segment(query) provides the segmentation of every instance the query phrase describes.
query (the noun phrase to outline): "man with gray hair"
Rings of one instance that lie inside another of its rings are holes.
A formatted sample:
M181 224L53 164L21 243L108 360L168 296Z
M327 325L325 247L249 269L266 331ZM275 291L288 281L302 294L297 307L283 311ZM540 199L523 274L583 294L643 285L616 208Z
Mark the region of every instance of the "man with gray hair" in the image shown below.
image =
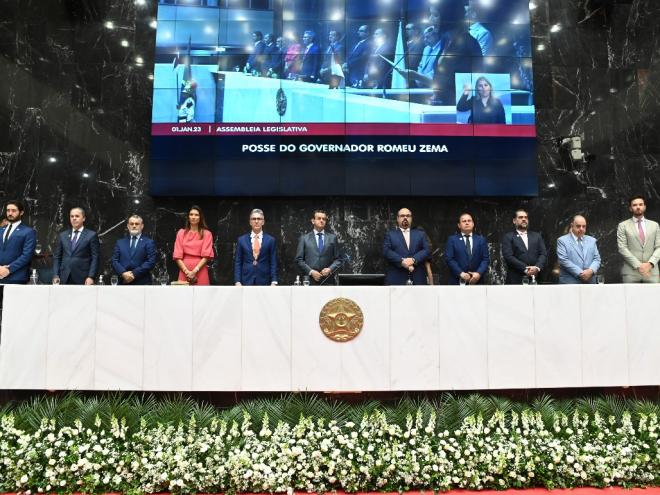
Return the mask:
M262 209L252 209L249 219L251 228L250 232L239 237L236 246L234 268L234 280L236 286L249 285L265 286L270 285L277 285L277 260L275 239L263 231L265 219Z
M127 227L129 235L117 241L114 248L112 259L112 265L113 269L119 277L121 285L152 285L152 279L151 272L156 263L157 257L156 245L153 240L142 234L144 223L142 218L137 215L133 215L128 218Z

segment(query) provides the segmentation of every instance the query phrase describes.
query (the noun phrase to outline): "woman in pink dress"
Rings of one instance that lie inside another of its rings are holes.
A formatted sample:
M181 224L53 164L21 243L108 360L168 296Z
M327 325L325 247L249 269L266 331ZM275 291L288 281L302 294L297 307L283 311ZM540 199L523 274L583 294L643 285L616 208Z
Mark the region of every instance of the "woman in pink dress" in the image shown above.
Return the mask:
M188 282L192 285L210 285L207 261L214 258L213 245L213 237L206 224L202 210L197 206L192 206L189 210L186 220L185 228L178 231L175 242L173 257L180 270L178 280Z

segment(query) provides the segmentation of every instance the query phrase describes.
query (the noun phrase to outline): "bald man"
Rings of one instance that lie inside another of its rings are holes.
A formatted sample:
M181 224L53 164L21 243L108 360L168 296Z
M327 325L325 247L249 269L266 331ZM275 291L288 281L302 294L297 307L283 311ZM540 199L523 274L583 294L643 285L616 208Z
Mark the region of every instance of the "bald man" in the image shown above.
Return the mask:
M412 228L412 212L407 208L401 208L397 214L397 228L386 233L383 246L383 254L387 263L385 285L406 285L410 281L415 285L428 285L424 263L430 255L430 250L426 236L422 231Z
M596 238L586 235L587 220L583 215L575 215L571 222L569 233L557 239L557 254L560 266L559 284L592 284L597 283L596 274L600 267L601 259L597 246Z

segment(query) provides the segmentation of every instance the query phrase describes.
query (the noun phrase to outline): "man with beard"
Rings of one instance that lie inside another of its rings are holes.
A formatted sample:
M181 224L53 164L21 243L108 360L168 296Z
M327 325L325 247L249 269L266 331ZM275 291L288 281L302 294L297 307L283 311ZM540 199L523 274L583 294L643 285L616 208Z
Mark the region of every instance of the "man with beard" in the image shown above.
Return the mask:
M113 270L116 272L120 279L121 284L130 285L152 285L152 280L151 271L155 266L157 258L156 246L153 240L142 234L144 226L143 219L137 215L133 215L128 218L127 227L129 235L117 241L114 248L112 259Z
M542 237L539 233L528 231L528 214L524 209L519 209L514 214L513 219L514 231L508 232L503 236L501 243L503 256L507 266L506 284L521 284L524 277L537 277L544 267L547 259L547 251Z
M412 222L412 212L407 208L401 208L397 214L397 228L393 229L386 233L383 245L383 255L387 263L385 285L405 285L411 283L415 285L427 285L425 262L430 255L430 248L426 239L426 235L420 230L411 228Z
M644 196L636 195L629 200L629 210L633 217L619 223L617 230L617 240L618 250L624 260L621 271L623 283L636 283L640 282L651 283L658 283L658 261L660 257L660 228L657 222L645 218L646 204Z
M36 232L30 227L22 223L22 219L24 212L24 207L22 203L16 200L11 200L6 203L5 210L7 224L0 231L0 284L24 284L28 281L30 264L34 252L36 241Z

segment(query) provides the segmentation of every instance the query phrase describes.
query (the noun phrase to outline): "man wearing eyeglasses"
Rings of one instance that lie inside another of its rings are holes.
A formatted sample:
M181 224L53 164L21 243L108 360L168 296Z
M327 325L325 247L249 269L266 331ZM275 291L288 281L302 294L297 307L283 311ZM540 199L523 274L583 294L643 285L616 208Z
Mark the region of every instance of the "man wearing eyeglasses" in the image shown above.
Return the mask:
M385 285L404 285L412 283L414 285L427 285L427 278L424 263L430 255L430 249L425 234L420 230L411 228L412 222L412 212L407 208L401 208L397 214L397 228L386 233L383 245L383 254L387 263Z
M236 249L234 268L234 278L236 286L248 285L257 286L277 285L277 260L275 239L263 231L265 219L262 209L253 209L250 215L250 221L251 231L238 238Z

